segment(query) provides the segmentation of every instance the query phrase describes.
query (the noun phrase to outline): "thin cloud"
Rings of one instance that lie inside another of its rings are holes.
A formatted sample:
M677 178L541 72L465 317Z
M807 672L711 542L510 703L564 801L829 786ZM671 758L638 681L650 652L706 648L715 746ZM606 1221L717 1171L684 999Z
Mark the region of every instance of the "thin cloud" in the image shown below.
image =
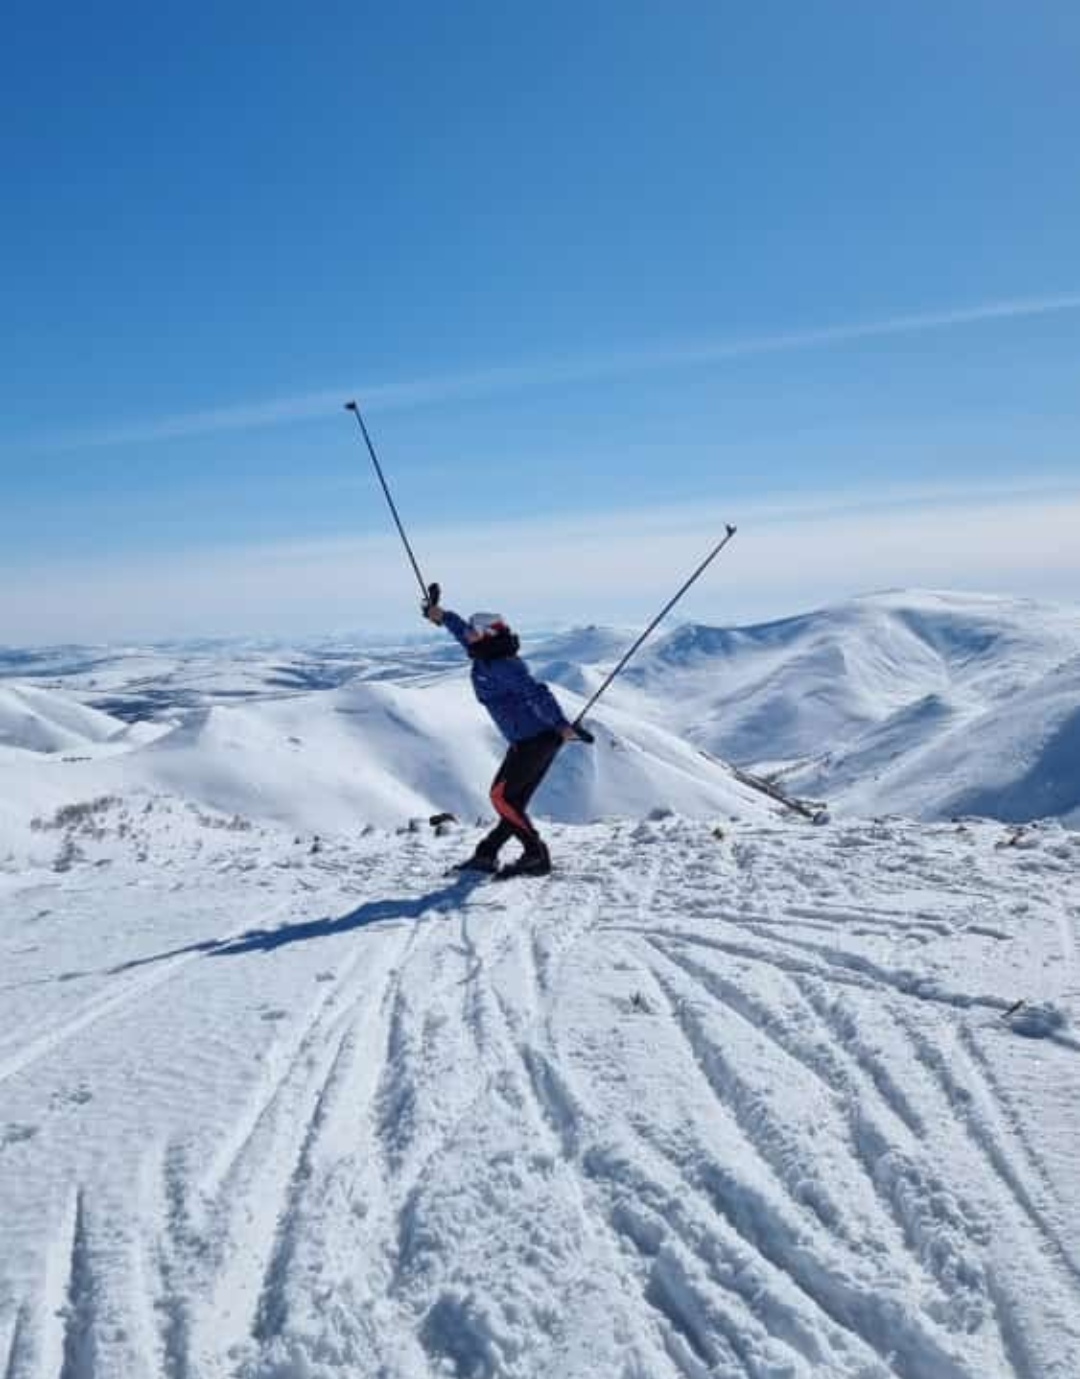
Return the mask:
M293 396L195 411L86 432L48 437L30 443L33 449L54 451L153 443L182 438L270 428L329 417L355 392L369 411L410 410L443 402L495 396L556 385L625 377L775 353L817 349L852 342L1080 311L1080 292L1047 296L1009 299L972 306L901 315L890 318L723 341L686 342L676 345L576 356L560 361L539 361L358 388L351 385Z
M728 519L739 522L739 536L680 613L709 621L739 623L792 613L875 587L997 589L1059 600L1080 598L1080 552L1074 536L1080 521L1080 489L1035 482L959 492L943 487L898 489L887 495L840 492L807 500L798 495L761 500L737 513L694 506L532 518L494 524L420 527L413 535L427 576L442 578L453 606L484 605L494 596L515 621L643 621L714 544ZM399 632L418 601L412 575L393 532L367 536L51 564L0 573L0 642L31 643L231 634L299 635L346 627ZM544 552L541 565L519 560L522 549Z

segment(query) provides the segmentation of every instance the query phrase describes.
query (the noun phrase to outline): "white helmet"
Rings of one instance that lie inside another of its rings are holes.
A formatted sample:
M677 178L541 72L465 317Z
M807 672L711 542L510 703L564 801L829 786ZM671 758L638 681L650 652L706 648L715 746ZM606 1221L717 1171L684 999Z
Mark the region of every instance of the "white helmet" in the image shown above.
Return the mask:
M488 612L478 612L471 615L469 619L469 626L472 631L482 636L493 636L510 631L509 626L500 614Z

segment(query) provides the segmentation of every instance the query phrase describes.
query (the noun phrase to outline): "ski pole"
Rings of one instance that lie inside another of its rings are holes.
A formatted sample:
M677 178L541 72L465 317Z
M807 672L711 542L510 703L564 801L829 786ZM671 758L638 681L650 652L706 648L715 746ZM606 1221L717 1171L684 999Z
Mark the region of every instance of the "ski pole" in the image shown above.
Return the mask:
M727 524L725 535L700 564L632 645L591 698L572 724L576 730L586 715L625 667L640 647L660 622L697 580L733 537L737 529L733 524Z
M345 410L351 411L356 417L373 464L413 570L420 585L425 600L435 605L439 604L441 592L438 583L426 584L421 573L385 478L373 444L356 401L352 400L344 404Z

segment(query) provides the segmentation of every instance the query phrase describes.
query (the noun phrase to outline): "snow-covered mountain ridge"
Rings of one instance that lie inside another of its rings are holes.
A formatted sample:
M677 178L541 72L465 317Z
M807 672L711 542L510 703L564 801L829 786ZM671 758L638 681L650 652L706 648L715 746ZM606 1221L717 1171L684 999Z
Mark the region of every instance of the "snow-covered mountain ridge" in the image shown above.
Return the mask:
M906 591L869 596L784 621L744 628L679 627L645 648L612 689L612 701L628 712L655 718L723 759L778 778L786 789L827 800L833 809L852 815L895 813L930 819L977 812L1017 822L1050 815L1080 824L1080 609L1001 597ZM577 669L576 688L599 682L605 663Z
M907 591L869 596L782 621L739 629L686 625L655 635L611 689L596 714L619 734L663 731L851 816L896 813L929 819L979 812L1018 823L1045 816L1080 822L1080 610L1000 597ZM385 716L402 730L397 747L379 749L395 761L456 755L465 774L443 800L410 798L374 781L370 793L333 787L342 809L327 804L326 826L341 824L343 809L376 823L389 823L387 809L481 808L483 772L494 763L497 742L462 706L463 669L458 649L434 633L429 642L379 650L336 643L292 652L283 647L208 648L8 654L6 695L52 689L61 715L66 696L130 723L173 726L209 707L248 709L251 739L274 737L271 719L289 719L292 757L300 723L324 717L324 693L357 693L359 685L385 685L394 694L416 689L447 706L446 728L413 697L406 713ZM633 637L628 633L593 626L525 642L534 670L571 693L568 708L593 692ZM357 782L370 773L363 756L334 749L342 774ZM656 802L690 813L714 803L660 790ZM431 723L437 741L421 746L404 725L412 712ZM613 791L600 789L588 806L602 813L621 808ZM0 702L0 743L18 743L9 714ZM555 818L584 817L565 813L572 789L546 805ZM326 761L310 754L305 770L315 780ZM633 813L645 797L635 788L624 804ZM51 729L40 725L37 741L47 749ZM483 770L465 765L479 747ZM269 814L285 818L289 807L278 802ZM315 817L303 809L296 822L306 826ZM203 801L227 807L225 795Z

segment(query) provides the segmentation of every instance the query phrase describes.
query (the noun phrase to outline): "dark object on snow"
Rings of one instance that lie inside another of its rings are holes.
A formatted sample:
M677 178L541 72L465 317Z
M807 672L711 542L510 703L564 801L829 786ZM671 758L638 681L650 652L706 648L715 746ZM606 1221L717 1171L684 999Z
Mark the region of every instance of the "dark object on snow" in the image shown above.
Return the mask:
M429 825L436 829L441 825L458 822L456 816L449 812L442 812L430 816Z
M475 852L474 855L456 864L450 869L452 873L465 873L474 872L486 874L494 874L498 869L498 865L495 859Z
M1012 828L1006 838L998 840L995 844L995 849L1001 849L1009 847L1014 847L1024 849L1037 847L1039 839L1027 825L1021 824Z
M787 808L796 812L814 822L828 822L828 813L826 805L821 802L805 801L786 794L770 781L752 774L729 763L724 763L739 782L767 795ZM711 756L707 752L702 755Z
M533 847L525 851L518 860L502 867L495 875L496 880L508 880L521 876L541 876L549 874L552 869L550 855L545 844L537 838Z
M1051 1003L1032 1003L1025 1000L1020 1002L1005 1014L1010 1030L1015 1033L1031 1039L1054 1039L1062 1035L1068 1022L1064 1012Z

